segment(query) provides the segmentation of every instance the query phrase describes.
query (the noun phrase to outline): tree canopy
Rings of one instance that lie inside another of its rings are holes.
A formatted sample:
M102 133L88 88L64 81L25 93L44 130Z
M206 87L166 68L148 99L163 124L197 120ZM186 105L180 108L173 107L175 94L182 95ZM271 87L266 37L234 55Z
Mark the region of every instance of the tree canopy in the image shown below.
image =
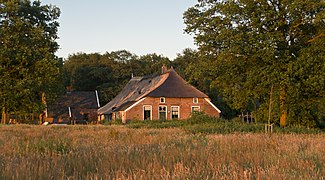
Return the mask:
M198 46L202 66L196 68L197 72L213 74L211 86L222 90L222 95L231 106L236 109L255 111L260 119L266 119L268 102L272 100L272 119L280 119L280 124L284 126L288 124L297 124L309 126L314 126L318 123L324 122L324 110L325 68L324 57L325 2L321 0L289 0L285 1L279 0L199 0L195 6L188 9L184 14L184 19L186 26L185 32L194 35L195 41ZM274 87L273 96L270 100L270 88Z
M5 112L23 112L28 113L37 112L41 112L43 108L42 101L42 94L46 93L48 97L56 90L57 83L60 72L59 70L62 65L62 61L53 54L58 50L59 46L55 39L58 39L57 32L59 25L57 21L60 14L59 8L47 5L41 5L41 1L17 0L2 0L0 4L0 94L0 100L1 106Z
M65 75L65 86L71 86L72 89L81 91L98 90L100 98L101 104L105 104L110 100L114 98L130 79L132 75L135 76L142 76L150 74L159 73L163 65L170 65L170 60L163 56L155 54L150 54L139 56L125 50L120 50L118 51L107 52L103 54L95 53L88 54L84 53L79 53L69 56L65 62L63 68Z

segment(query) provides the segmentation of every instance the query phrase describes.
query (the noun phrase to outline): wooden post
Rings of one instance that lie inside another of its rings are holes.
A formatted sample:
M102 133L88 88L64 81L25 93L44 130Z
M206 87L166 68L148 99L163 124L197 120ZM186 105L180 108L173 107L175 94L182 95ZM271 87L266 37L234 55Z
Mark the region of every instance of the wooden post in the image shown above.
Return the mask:
M265 133L272 133L273 131L273 124L265 124Z
M242 111L242 121L244 124L244 115Z

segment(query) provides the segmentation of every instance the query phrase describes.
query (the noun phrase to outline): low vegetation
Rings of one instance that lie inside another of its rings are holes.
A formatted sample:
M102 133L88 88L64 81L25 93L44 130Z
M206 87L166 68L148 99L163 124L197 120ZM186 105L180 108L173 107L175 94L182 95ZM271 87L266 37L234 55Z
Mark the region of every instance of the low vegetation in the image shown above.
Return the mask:
M239 119L228 120L220 118L211 117L204 114L199 113L197 114L193 114L192 117L187 120L181 120L163 121L159 120L147 121L132 121L128 122L127 127L132 128L171 128L178 127L188 132L196 134L197 133L211 134L214 133L224 134L233 133L260 133L265 132L265 123L261 122L253 123L244 123ZM273 132L290 133L308 133L306 134L315 133L319 133L324 132L324 129L314 128L308 128L301 126L289 126L285 128L280 127L280 126L275 124L273 127ZM114 124L122 124L118 121L114 122Z
M0 125L0 179L129 179L321 179L325 178L325 155L325 133L312 134L278 133L269 134L259 133L234 133L228 134L191 132L185 128L140 128L136 129L128 127L141 123L134 123L127 126L114 125L108 126L64 126ZM188 122L188 127L196 127L192 120ZM175 126L180 122L174 121Z

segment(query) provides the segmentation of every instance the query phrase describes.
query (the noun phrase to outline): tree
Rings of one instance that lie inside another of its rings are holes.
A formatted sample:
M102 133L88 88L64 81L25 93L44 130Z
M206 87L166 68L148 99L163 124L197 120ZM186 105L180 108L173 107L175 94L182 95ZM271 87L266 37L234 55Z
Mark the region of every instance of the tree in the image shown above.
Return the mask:
M58 24L57 20L60 14L60 10L54 6L43 5L38 1L32 2L28 0L10 0L5 1L1 0L0 6L0 88L1 106L4 114L16 112L25 113L42 112L44 108L44 93L49 99L53 93L57 91L58 79L60 72L60 68L62 65L62 60L58 58L54 55L59 46L56 41L57 37Z
M184 49L182 53L178 55L172 63L173 66L179 74L191 84L209 96L214 104L221 109L223 117L229 119L233 118L236 114L236 111L232 110L226 102L222 98L220 90L215 86L213 84L215 77L214 70L213 70L215 62L213 58L209 58L202 56L200 56L196 50L188 49Z
M275 86L273 95L278 97L273 104L275 104L273 115L275 119L279 118L282 126L289 124L300 124L313 127L319 121L324 120L324 114L316 113L321 107L320 99L324 99L324 53L319 49L324 49L325 1L321 0L290 0L286 1L276 0L199 0L198 4L188 9L184 14L184 19L186 26L185 32L194 35L195 41L199 48L200 55L212 61L209 68L214 75L213 85L221 89L228 102L236 109L257 111L262 119L267 107L271 86Z
M168 65L170 64L169 59L160 55L152 54L148 54L140 57L126 50L121 50L117 51L107 52L103 55L96 53L89 54L83 53L79 53L69 56L67 60L65 61L63 70L65 74L65 86L71 86L73 90L98 90L100 98L101 104L105 104L116 96L117 94L125 85L130 79L132 75L137 76L142 76L154 73L159 73L163 64Z

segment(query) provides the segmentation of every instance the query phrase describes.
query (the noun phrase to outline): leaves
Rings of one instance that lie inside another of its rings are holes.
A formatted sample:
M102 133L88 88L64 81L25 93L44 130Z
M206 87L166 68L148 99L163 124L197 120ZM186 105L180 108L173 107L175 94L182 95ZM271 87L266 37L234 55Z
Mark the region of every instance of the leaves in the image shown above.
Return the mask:
M9 112L22 111L29 113L34 112L41 111L41 93L45 92L49 99L53 93L57 91L57 84L60 73L60 68L63 62L54 55L59 46L56 41L57 37L58 22L56 21L60 14L60 10L54 6L42 6L39 1L31 2L27 0L22 1L14 0L1 2L0 19L0 44L0 92L2 99L0 100L1 106L6 108Z
M305 112L317 111L320 105L313 103L313 109L307 108L311 106L303 103L312 99L318 101L324 97L324 72L324 54L318 50L324 49L324 38L320 34L324 33L324 12L325 2L313 0L266 1L262 0L253 1L241 0L214 1L206 0L201 0L195 6L188 9L184 14L184 21L186 25L185 32L194 35L195 41L199 48L200 59L209 59L209 66L214 68L198 69L201 73L208 69L213 72L212 85L222 90L222 95L231 106L236 109L255 111L263 113L263 104L268 102L269 88L274 85L277 96L281 90L286 91L286 95L280 104L280 98L275 98L275 108L279 105L288 111L291 123L304 124L300 119L307 121L318 121L325 116L318 113L304 117L301 113L297 114L297 110ZM317 36L317 46L307 42ZM208 61L199 60L200 65ZM274 114L283 112L275 110ZM315 51L317 54L311 53Z
M125 50L120 50L118 51L108 52L102 55L98 53L87 54L81 53L71 55L64 63L65 81L65 86L72 86L73 90L99 90L99 93L101 104L105 104L109 101L114 98L130 79L132 75L135 76L142 76L160 73L162 65L168 65L171 63L169 59L160 55L154 54L148 54L140 57Z

